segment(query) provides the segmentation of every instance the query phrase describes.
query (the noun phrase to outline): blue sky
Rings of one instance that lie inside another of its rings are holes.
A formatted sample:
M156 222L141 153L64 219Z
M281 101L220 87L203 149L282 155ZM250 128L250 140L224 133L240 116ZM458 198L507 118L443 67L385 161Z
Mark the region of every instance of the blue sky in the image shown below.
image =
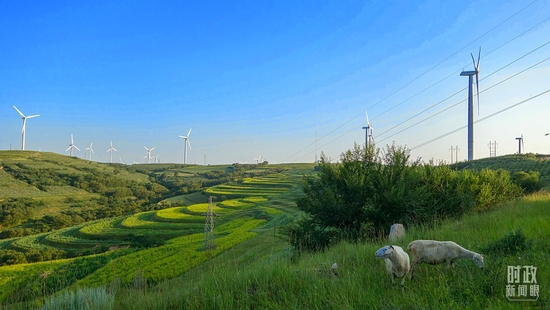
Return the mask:
M546 1L489 1L233 1L93 1L83 3L72 1L3 1L0 5L0 150L21 149L21 120L13 104L27 115L41 114L27 122L26 149L66 153L72 133L81 152L75 151L74 156L87 157L85 149L93 142L93 160L109 162L109 140L117 150L113 158L128 164L145 161L145 145L163 162L183 162L183 140L178 137L192 129L188 162L199 164L252 163L260 155L271 163L290 162L311 162L322 152L334 160L355 143L364 143L366 121L363 111L368 110L378 146L394 143L412 148L412 156L450 161L450 146L459 146L459 161L467 156L467 130L463 129L426 144L467 124L467 78L460 76L460 71L473 69L470 54L482 47L480 70L480 107L474 118L482 119L520 102L527 101L475 125L475 158L489 157L488 141L498 141L497 155L517 153L517 138L523 133L526 152L550 154L550 124L550 93L541 94L550 88L550 43L550 3Z

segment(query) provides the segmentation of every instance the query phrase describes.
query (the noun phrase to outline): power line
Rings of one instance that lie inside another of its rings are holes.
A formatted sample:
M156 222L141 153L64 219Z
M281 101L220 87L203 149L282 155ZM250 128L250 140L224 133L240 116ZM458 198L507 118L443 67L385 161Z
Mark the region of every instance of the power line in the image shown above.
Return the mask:
M541 96L549 92L550 92L550 89L547 90L529 98L498 111L474 122L476 124L508 110L515 107L532 100ZM457 132L467 127L467 124L456 129L435 138L416 146L411 148L411 150L413 150L421 147L438 140L456 132Z
M403 89L431 71L475 42L485 36L511 19L538 1L535 0L524 7L501 22L463 47L426 71L403 86L399 88L368 108L368 110L379 104ZM324 139L337 130L341 128L362 115L362 112L361 112L341 125L321 137L320 140ZM315 142L311 143L283 160L282 162L286 162L286 161L312 146L317 144L318 139L316 138ZM451 76L451 74L414 95L405 101L389 109L390 110L402 104ZM494 50L492 52L500 48L531 30L550 19L549 18L528 30ZM373 120L388 112L388 110L374 117ZM296 159L298 160L312 153L309 152ZM324 146L336 140L335 138L328 143L323 145ZM348 132L338 138L339 138L349 133ZM489 53L485 55L491 54Z
M468 88L469 87L465 87L444 99L433 105L412 116L398 124L380 134L383 135L395 128L398 127L416 117L451 98ZM550 41L549 41L534 49L506 65L488 75L484 76L481 80L482 81L507 67L524 58L545 46L550 44ZM398 104L373 118L375 119L410 99L423 92L429 88L456 74L456 71L449 75L444 78L433 84L404 101ZM521 36L528 32L526 31L520 35L510 40L504 44L493 50L485 55L485 57L490 54L501 48L505 45L511 42ZM533 29L544 22L550 20L550 17L537 25L533 27L528 30L529 31Z
M467 99L464 99L424 119L394 134L379 141L380 142L384 141L392 137L424 122L446 111L463 103ZM484 89L480 93L487 91L507 81L514 78L523 73L529 70L546 61L550 60L550 56L525 69L495 84ZM507 67L530 54L546 45L550 44L550 41L540 46L524 55L491 73L484 78L484 79ZM352 129L341 135L322 145L321 148L328 145L337 140L350 133L355 131L355 129ZM465 90L467 87L462 89L450 96L416 115L416 116L447 100L449 98ZM298 158L300 159L312 153L310 152ZM460 129L467 127L465 126Z
M446 111L466 101L466 98L430 116L406 128L383 139L378 141L381 142L386 140L413 127ZM443 102L452 97L465 90L468 87L465 87L450 96L420 112L406 120L391 128L380 134L381 136L393 129L401 125L415 117L438 105ZM545 59L515 74L495 84L484 89L480 93L487 91L517 76L533 68L546 61L550 60L550 57ZM549 41L538 48L504 66L490 74L482 79L483 80L507 67L544 46L550 44L550 41Z

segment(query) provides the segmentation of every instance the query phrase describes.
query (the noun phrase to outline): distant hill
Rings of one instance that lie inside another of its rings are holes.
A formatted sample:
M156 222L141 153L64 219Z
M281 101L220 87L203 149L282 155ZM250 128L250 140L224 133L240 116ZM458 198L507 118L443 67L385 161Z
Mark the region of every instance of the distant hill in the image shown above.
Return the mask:
M527 154L516 154L485 158L471 161L460 162L455 164L449 165L453 168L461 170L462 169L467 169L480 170L485 168L492 169L503 169L509 171L512 176L515 172L523 171L527 172L532 171L539 171L541 179L544 179L547 183L550 182L550 155L529 153Z
M207 196L200 193L207 188L229 182L242 182L244 178L265 175L303 166L304 164L272 165L265 164L242 164L207 166L174 164L137 164L131 165L102 163L49 152L23 151L11 151L0 151L0 239L40 233L98 219L109 218L162 208L174 203L185 205L207 201ZM314 164L305 164L310 170ZM165 200L165 204L158 203Z

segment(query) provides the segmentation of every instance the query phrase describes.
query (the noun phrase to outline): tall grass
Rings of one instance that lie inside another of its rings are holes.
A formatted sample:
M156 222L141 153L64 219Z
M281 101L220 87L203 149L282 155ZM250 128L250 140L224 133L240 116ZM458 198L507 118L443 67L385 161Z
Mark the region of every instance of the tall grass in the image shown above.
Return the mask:
M115 295L109 293L105 287L99 287L95 288L78 289L74 291L65 291L57 295L50 297L40 309L41 310L109 310L114 308Z
M550 195L536 197L530 197L510 203L494 211L467 215L460 220L442 221L431 227L408 227L406 236L398 245L405 247L412 240L421 239L452 240L471 250L481 251L510 232L521 228L527 239L531 241L526 251L495 256L489 253L485 255L486 269L479 269L470 260L458 260L454 269L444 265L418 265L413 281L407 278L403 288L391 284L382 261L375 259L374 252L388 243L384 239L364 243L340 243L324 252L302 256L295 262L287 255L277 255L281 253L288 253L283 246L270 253L273 259L264 258L246 264L223 262L235 262L243 253L229 252L219 257L215 264L206 265L198 272L190 272L182 278L168 282L146 292L122 288L117 294L116 309L383 309L515 309L550 308L550 234ZM510 302L505 296L507 281L507 269L509 265L531 265L537 267L537 278L540 289L539 299L534 302ZM331 272L330 267L335 261L339 266L336 273Z

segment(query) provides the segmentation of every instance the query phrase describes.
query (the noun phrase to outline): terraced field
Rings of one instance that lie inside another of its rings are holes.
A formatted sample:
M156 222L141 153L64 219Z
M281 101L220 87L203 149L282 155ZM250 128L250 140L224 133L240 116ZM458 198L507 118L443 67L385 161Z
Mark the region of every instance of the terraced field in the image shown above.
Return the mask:
M294 183L285 175L277 174L263 177L253 178L246 178L241 182L234 184L224 184L212 187L205 190L205 194L218 197L218 199L229 198L241 198L254 196L267 197L275 196L285 192L292 188Z
M94 268L83 266L83 270L90 270L89 273L73 279L70 285L89 286L108 284L116 278L127 284L137 277L154 282L177 276L239 243L256 235L256 230L262 227L272 227L269 223L280 222L280 217L291 211L291 203L281 202L289 199L285 196L298 189L298 180L303 172L291 171L255 178L247 178L237 184L220 185L206 190L204 194L215 197L212 210L215 214L214 242L216 247L208 251L202 250L203 244L207 203L197 203L186 206L178 206L113 218L98 220L42 234L0 241L0 249L21 251L59 249L74 256L85 255L79 258L56 261L54 264L44 263L29 264L25 269L32 270L34 275L51 272L55 269L98 253L104 252L103 264L94 263ZM139 240L148 240L163 241L164 245L148 248L139 247ZM2 280L0 290L14 291L13 283ZM0 274L13 275L14 266L0 267ZM123 253L119 255L113 254L118 252Z

